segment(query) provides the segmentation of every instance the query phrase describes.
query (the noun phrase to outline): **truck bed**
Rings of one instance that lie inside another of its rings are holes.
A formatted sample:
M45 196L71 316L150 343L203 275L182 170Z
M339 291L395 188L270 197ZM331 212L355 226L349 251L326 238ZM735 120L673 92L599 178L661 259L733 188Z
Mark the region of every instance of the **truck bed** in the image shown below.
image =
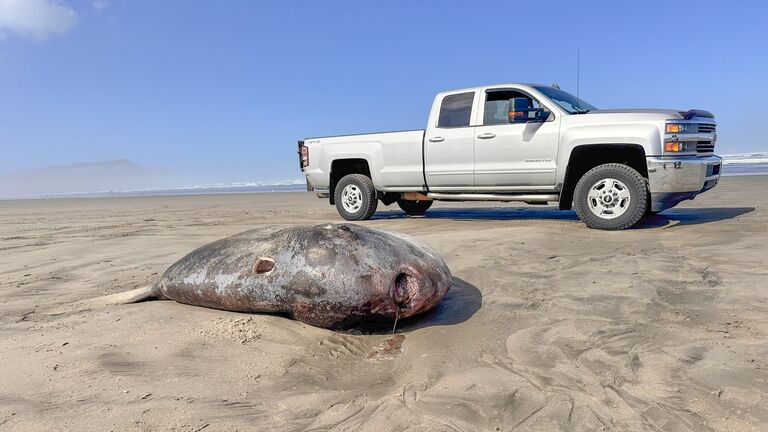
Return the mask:
M415 130L358 134L306 138L303 143L309 150L311 164L305 172L313 185L319 189L327 188L333 161L348 159L364 159L370 168L371 177L380 191L411 191L423 189L424 184L423 163L423 141L425 130Z

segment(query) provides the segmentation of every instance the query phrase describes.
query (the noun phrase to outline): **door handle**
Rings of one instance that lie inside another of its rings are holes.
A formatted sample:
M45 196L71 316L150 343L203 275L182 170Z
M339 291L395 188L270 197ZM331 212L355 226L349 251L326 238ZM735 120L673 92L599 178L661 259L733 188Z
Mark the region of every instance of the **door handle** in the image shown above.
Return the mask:
M491 139L496 137L496 135L492 133L483 133L485 134L478 135L477 138L482 139Z
M442 137L434 137L429 139L430 142L440 142L444 141L444 138Z

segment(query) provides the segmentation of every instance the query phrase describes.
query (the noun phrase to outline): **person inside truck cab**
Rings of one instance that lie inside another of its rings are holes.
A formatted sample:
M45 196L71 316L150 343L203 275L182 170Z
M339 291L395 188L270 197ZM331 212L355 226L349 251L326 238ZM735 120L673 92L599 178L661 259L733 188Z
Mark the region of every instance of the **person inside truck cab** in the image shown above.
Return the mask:
M486 96L483 125L491 125L515 123L526 123L535 117L536 113L543 108L538 101L521 92L504 90L506 91L495 91L487 92Z

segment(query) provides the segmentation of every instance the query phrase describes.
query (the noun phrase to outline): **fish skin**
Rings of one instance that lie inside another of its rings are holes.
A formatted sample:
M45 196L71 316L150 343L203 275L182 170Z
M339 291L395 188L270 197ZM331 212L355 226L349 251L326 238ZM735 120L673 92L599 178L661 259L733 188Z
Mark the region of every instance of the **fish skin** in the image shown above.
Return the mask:
M154 296L187 304L232 311L255 313L281 313L314 326L329 328L348 328L363 322L402 319L425 312L435 307L448 291L452 282L450 271L441 257L431 248L408 236L347 223L294 227L278 231L252 230L204 245L170 266L151 288Z

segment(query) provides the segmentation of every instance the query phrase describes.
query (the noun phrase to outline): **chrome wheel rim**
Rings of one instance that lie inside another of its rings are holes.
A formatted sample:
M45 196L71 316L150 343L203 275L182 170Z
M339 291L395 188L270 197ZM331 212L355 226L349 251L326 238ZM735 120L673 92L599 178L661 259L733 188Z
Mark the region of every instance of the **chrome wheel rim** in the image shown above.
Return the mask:
M342 190L341 198L341 202L343 207L347 212L352 213L357 213L362 206L363 198L361 189L357 185L349 184Z
M588 193L588 205L591 212L595 215L603 219L613 219L621 216L627 211L631 203L631 196L628 187L622 182L613 178L604 178L593 184Z

